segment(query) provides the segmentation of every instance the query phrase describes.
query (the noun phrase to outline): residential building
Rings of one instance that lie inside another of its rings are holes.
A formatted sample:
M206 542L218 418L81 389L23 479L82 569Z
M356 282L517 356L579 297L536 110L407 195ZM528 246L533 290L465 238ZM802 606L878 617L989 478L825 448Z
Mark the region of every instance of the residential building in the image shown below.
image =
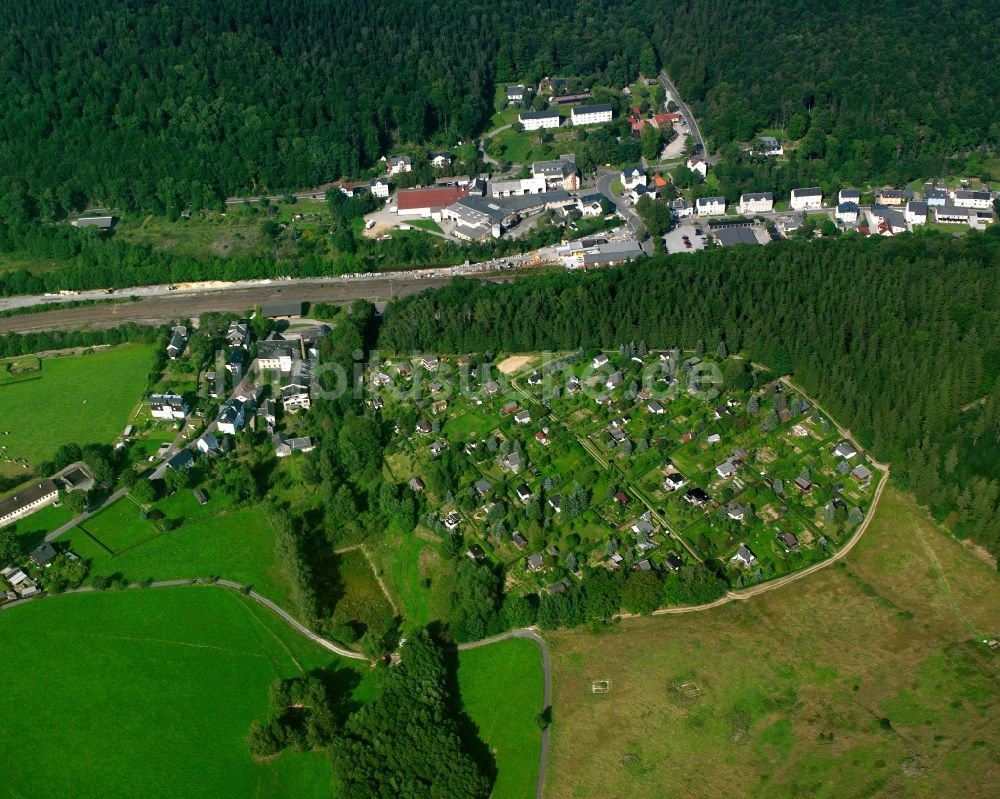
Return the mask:
M735 554L730 560L746 567L751 567L755 565L757 560L752 551L743 544L740 544Z
M989 191L956 190L953 197L954 205L959 208L966 208L987 210L991 207L992 197Z
M872 472L863 465L860 464L854 468L851 473L855 478L861 482L866 483L871 480Z
M274 331L266 338L257 344L257 360L258 368L263 371L270 371L279 370L283 373L290 373L294 363L301 358L301 343L287 339L278 332Z
M577 198L577 207L583 217L588 218L592 218L604 215L604 209L603 204L604 198L602 194L598 193L591 193Z
M432 167L438 169L442 169L451 165L454 160L454 156L448 152L429 152L428 158Z
M238 398L234 398L221 405L219 412L217 422L217 427L218 431L224 434L234 435L245 427L246 419L247 405L244 400Z
M745 518L747 513L747 510L745 506L738 502L732 502L726 506L726 514L729 519L742 522Z
M51 544L44 541L29 553L29 559L38 567L43 568L52 563L57 556L57 552Z
M685 478L680 473L675 472L668 474L664 480L665 487L670 491L674 491L684 486L686 482Z
M822 207L822 189L817 187L811 188L799 188L793 189L791 193L790 206L792 210L799 210L818 209Z
M113 216L97 216L95 217L83 217L70 221L71 225L78 228L95 228L105 230L113 228L119 219Z
M909 190L887 188L879 191L876 196L876 204L888 206L902 206L908 199L912 199L912 192Z
M383 177L377 177L379 178L374 178L369 181L369 187L372 195L380 199L386 199L389 197L391 189L391 185L388 179Z
M491 198L502 198L545 193L547 189L546 181L541 177L534 177L527 178L496 179L489 182L489 193Z
M592 369L598 369L608 364L610 359L606 354L600 353L592 359Z
M770 213L773 209L773 194L770 192L762 192L760 193L751 193L741 194L739 202L739 213L743 215L762 213Z
M942 206L948 204L950 198L948 190L931 184L925 184L923 188L923 192L926 203L929 207Z
M776 534L776 538L785 551L787 553L796 550L798 547L798 541L796 536L792 533L787 531Z
M310 388L308 383L300 382L292 382L281 387L280 393L280 397L284 411L290 413L295 413L299 410L309 410L311 406Z
M904 217L906 222L912 225L921 225L927 223L927 213L928 207L926 202L913 200L907 203Z
M185 326L180 325L173 328L171 332L171 337L166 349L166 353L171 360L176 359L182 353L186 346L188 339L188 332Z
M227 344L233 348L246 349L252 342L253 337L250 325L247 320L234 320L229 323L226 335Z
M858 220L860 212L860 208L856 202L846 201L838 204L836 212L836 218L841 222L845 224L856 224Z
M150 414L155 418L165 420L183 420L189 414L189 408L183 397L171 392L163 394L152 394L149 399Z
M519 474L523 466L523 459L519 452L512 452L503 457L500 464L508 471L514 474Z
M628 166L620 172L620 179L625 190L631 190L638 186L646 186L647 180L645 169L640 165Z
M691 217L693 213L693 206L687 199L680 197L671 201L670 206L671 213L675 218L680 219Z
M412 171L412 162L410 156L393 156L388 160L387 167L387 174L390 176Z
M845 189L841 189L838 193L838 204L847 203L852 203L860 206L860 191L856 189L847 188Z
M692 156L687 160L686 165L689 170L698 174L704 179L707 177L707 171L708 165L706 161L698 156Z
M706 197L698 198L695 203L695 214L699 216L713 216L724 215L726 211L726 205L725 198L721 196L716 196L712 197Z
M594 105L575 107L571 109L571 121L574 126L606 123L611 121L613 116L611 104L598 104Z
M531 421L531 416L529 410L521 410L514 414L513 419L516 424L521 425L528 425Z
M931 207L935 222L941 224L953 224L968 225L972 223L973 215L972 209L960 208L950 204L945 205L936 205Z
M307 436L297 437L290 437L280 432L275 434L272 440L275 454L279 458L289 456L297 452L311 452L314 448L314 444L311 438Z
M545 191L551 191L561 189L565 191L576 191L579 187L579 173L574 154L563 154L557 159L532 163L532 175L535 180L542 178L545 182Z
M757 140L756 151L760 154L766 157L776 157L784 155L783 147L774 136L762 136Z
M58 498L58 488L54 481L47 479L35 483L0 501L0 527L7 525L44 507L55 502Z
M524 85L517 85L515 86L506 86L505 90L507 102L509 103L524 103L526 90Z
M562 119L561 115L556 111L541 111L537 112L522 112L518 115L518 119L525 131L531 131L550 128L557 128L560 126Z
M851 442L845 441L838 444L833 451L834 457L843 458L849 460L857 456L858 455L858 451Z

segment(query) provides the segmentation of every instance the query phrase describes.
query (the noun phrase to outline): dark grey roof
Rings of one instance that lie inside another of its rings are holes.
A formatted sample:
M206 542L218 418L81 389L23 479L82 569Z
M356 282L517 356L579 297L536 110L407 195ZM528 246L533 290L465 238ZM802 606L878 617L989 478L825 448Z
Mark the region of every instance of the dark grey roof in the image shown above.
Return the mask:
M858 213L860 212L860 208L857 203L851 202L843 202L838 205L837 210L838 212L843 213L851 212Z
M731 227L729 228L723 228L713 231L713 234L722 246L732 246L738 244L760 245L754 233L748 228L744 227Z
M773 194L770 192L759 192L755 193L746 193L741 195L741 201L750 200L756 201L761 200L773 201Z
M7 498L0 501L0 518L16 512L49 495L58 492L56 484L51 480L46 479L32 485Z
M612 112L612 105L605 103L603 104L596 104L592 105L575 107L571 112L575 115L582 115L591 113Z
M561 116L557 111L539 111L537 112L523 112L519 114L519 119L524 120L536 120L547 119Z
M52 562L55 558L57 554L53 546L47 542L43 542L29 554L30 559L39 566L44 566Z
M808 188L797 188L792 190L795 197L817 196L822 196L822 189L818 187L810 187Z
M301 316L303 311L304 301L300 300L295 301L291 300L283 301L273 302L262 305L262 312L264 316L271 317L296 316Z

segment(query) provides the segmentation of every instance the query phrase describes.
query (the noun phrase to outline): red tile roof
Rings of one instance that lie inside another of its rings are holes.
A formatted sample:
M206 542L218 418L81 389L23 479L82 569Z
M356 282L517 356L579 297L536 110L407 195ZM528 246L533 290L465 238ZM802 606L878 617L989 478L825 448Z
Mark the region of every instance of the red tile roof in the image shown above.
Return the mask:
M468 189L461 187L450 186L445 187L414 189L404 189L397 192L397 210L412 210L421 208L444 207L452 204L468 194Z

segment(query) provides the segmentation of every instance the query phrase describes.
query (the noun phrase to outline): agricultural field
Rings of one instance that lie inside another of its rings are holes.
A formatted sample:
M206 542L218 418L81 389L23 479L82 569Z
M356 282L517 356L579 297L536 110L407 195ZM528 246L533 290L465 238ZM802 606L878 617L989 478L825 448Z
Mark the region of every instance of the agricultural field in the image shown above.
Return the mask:
M82 445L94 443L110 444L123 430L147 383L153 349L149 346L123 345L72 356L42 358L36 378L0 385L0 433L0 474L15 476L52 457L60 445L71 442Z
M295 634L267 611L225 589L203 587L72 595L51 598L0 614L0 636L20 642L21 656L5 658L0 667L8 707L30 715L30 723L0 725L0 747L5 753L5 787L11 796L190 796L335 797L329 760L321 753L287 753L261 764L251 758L243 738L251 722L266 711L270 682L321 666L334 668L359 702L374 695L367 665L340 660Z
M871 504L882 473L794 388L759 374L737 359L727 359L718 367L678 353L600 354L596 357L577 352L544 365L536 355L493 365L447 356L431 366L386 364L371 372L372 389L384 405L383 415L395 422L398 432L386 455L387 476L403 483L419 476L424 528L441 539L461 532L471 553L505 564L509 590L536 591L583 575L582 567L678 569L684 562L709 562L737 588L762 582L823 560L849 539ZM700 381L715 370L723 386Z
M541 657L538 647L529 640L513 639L460 653L457 659L457 678L463 713L468 719L478 738L485 743L495 762L496 771L492 799L520 799L533 796L538 774L541 735L534 716L542 707L544 693Z
M983 643L996 637L1000 611L1000 576L934 525L910 497L889 488L863 538L841 562L794 584L710 611L632 620L602 631L561 631L551 635L556 709L546 795L555 799L586 796L635 797L685 795L782 798L787 797L993 796L999 779L1000 654ZM610 680L607 693L594 693L596 680Z
M289 583L275 562L274 530L263 511L255 507L233 508L226 496L209 491L209 504L200 507L189 489L171 495L153 506L180 526L168 532L161 532L153 522L140 516L142 508L127 497L108 507L59 539L61 543L80 556L91 560L89 582L98 576L112 577L118 575L130 582L153 580L220 577L246 584L284 607L291 607Z
M56 797L99 794L109 797L188 795L279 797L289 796L340 797L325 754L288 752L261 763L250 758L244 738L251 722L265 713L269 683L279 677L290 677L319 667L332 670L339 686L358 704L373 698L377 688L367 663L339 659L296 634L264 609L224 588L198 587L65 595L0 613L0 636L23 643L25 656L5 659L0 670L10 708L31 708L31 725L0 725L0 743L6 755L6 785L12 796ZM486 748L482 754L495 770L494 799L528 796L536 780L540 735L533 719L542 701L541 661L535 644L515 639L451 657L465 732L479 737ZM513 701L495 703L497 689Z

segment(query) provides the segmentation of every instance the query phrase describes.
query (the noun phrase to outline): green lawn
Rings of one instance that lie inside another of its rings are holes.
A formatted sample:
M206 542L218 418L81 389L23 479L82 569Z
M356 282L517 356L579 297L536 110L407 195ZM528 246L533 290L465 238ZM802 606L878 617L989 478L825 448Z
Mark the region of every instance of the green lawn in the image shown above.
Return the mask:
M274 561L274 534L272 526L262 511L257 508L228 509L222 499L212 498L204 515L184 512L185 492L179 493L160 504L168 517L183 519L180 527L166 534L158 534L151 524L139 518L139 509L130 499L123 499L86 522L83 529L74 529L59 540L84 557L93 558L90 576L120 574L130 581L218 576L253 586L256 590L285 607L291 607L288 584ZM93 543L92 536L116 553L112 555Z
M263 609L225 589L202 587L59 596L0 614L0 637L22 644L21 656L2 659L0 673L7 707L23 715L23 723L0 723L0 745L5 761L4 794L13 798L89 796L120 797L335 797L330 765L323 754L286 753L274 760L258 764L249 755L243 738L250 724L267 710L267 687L275 679L320 666L334 666L361 701L372 695L367 666L341 661L297 635Z
M0 428L10 434L3 436L6 457L16 460L25 459L32 466L50 458L61 444L75 442L80 444L111 443L128 423L131 410L141 398L150 368L153 348L148 346L125 345L85 355L43 359L40 379L0 386ZM0 470L15 475L20 466L0 462Z
M56 596L0 614L0 637L25 645L24 657L6 657L0 664L0 675L8 707L30 715L30 724L0 724L0 746L6 757L5 795L15 799L78 796L130 797L205 796L228 797L338 797L328 762L323 753L287 753L261 764L250 758L243 738L252 720L265 714L268 684L320 666L334 669L338 681L357 703L371 700L376 690L367 664L338 659L294 633L263 608L223 588L190 587ZM495 799L531 796L537 775L540 734L533 720L542 703L541 658L534 644L519 639L461 653L456 667L461 709L496 760Z
M533 795L537 778L541 735L534 719L543 706L543 679L541 655L536 645L529 641L516 639L460 653L458 677L463 709L477 728L480 739L486 743L496 760L497 774L491 799L522 799Z
M41 509L27 517L21 519L6 528L11 530L17 535L25 549L29 550L42 540L46 534L68 522L74 515L64 504L60 506L51 505Z
M409 225L433 232L438 233L443 233L442 227L432 220L426 219L419 219L408 222Z

